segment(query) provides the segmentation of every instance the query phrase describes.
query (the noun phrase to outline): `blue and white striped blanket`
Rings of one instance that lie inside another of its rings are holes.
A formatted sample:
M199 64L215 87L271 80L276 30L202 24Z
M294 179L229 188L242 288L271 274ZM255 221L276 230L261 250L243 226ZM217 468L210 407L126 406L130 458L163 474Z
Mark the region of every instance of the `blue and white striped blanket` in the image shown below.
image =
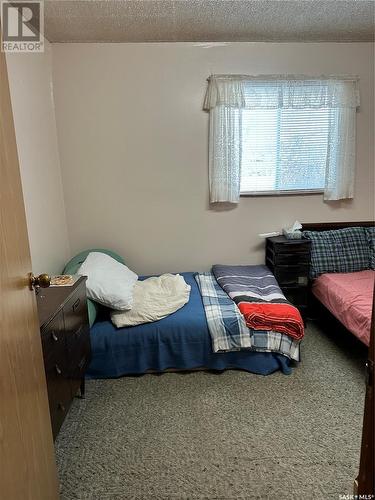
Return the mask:
M246 325L245 319L234 302L217 282L212 273L202 273L196 275L195 278L200 289L205 310L208 326L212 341L212 347L214 353L244 350L251 350L265 352L275 352L286 356L291 359L298 361L300 360L300 353L299 342L284 334L272 331L262 331L249 329Z

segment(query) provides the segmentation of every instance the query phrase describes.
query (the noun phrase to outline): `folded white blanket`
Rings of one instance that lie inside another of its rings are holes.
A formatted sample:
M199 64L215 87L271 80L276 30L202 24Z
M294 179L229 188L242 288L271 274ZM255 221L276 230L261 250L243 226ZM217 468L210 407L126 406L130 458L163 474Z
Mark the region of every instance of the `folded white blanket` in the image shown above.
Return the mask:
M187 285L184 279L181 275L164 274L160 276L148 278L143 281L137 281L133 290L133 304L131 310L123 311L111 311L111 320L116 327L134 326L140 324L159 320L178 310L189 301L190 292L191 286Z

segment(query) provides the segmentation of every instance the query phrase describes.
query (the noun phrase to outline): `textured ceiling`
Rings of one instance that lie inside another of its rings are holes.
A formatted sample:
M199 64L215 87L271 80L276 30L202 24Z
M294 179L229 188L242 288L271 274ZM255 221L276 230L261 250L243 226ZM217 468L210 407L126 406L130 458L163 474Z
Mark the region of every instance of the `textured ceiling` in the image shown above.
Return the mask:
M52 42L184 42L268 41L367 41L374 40L374 1L352 0L186 0L45 0L45 35Z

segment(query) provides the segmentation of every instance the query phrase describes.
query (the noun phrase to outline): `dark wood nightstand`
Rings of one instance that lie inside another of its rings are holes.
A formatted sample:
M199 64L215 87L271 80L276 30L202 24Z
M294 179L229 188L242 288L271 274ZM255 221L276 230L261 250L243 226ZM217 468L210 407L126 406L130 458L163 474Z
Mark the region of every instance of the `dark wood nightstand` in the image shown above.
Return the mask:
M266 264L273 273L287 299L299 309L305 320L308 303L308 284L309 280L310 248L311 244L310 240L302 239L288 239L282 236L271 237L266 239Z
M56 437L67 413L74 397L79 394L84 395L84 374L91 357L91 352L86 295L85 277L80 277L73 286L52 287L44 289L39 289L37 296L38 313L41 332L43 353L48 393L51 420L54 439Z

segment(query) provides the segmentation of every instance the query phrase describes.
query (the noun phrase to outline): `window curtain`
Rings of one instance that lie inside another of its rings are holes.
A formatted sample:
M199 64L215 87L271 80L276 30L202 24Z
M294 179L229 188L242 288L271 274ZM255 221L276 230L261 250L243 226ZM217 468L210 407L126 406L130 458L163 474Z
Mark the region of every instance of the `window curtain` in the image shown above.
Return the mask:
M241 163L241 109L282 109L323 108L336 109L329 131L324 196L324 200L337 200L353 197L354 188L355 156L356 110L359 106L358 77L338 77L334 76L314 78L305 76L289 76L271 75L254 77L241 75L213 75L209 78L203 108L210 113L209 161L210 202L238 203L240 195Z

